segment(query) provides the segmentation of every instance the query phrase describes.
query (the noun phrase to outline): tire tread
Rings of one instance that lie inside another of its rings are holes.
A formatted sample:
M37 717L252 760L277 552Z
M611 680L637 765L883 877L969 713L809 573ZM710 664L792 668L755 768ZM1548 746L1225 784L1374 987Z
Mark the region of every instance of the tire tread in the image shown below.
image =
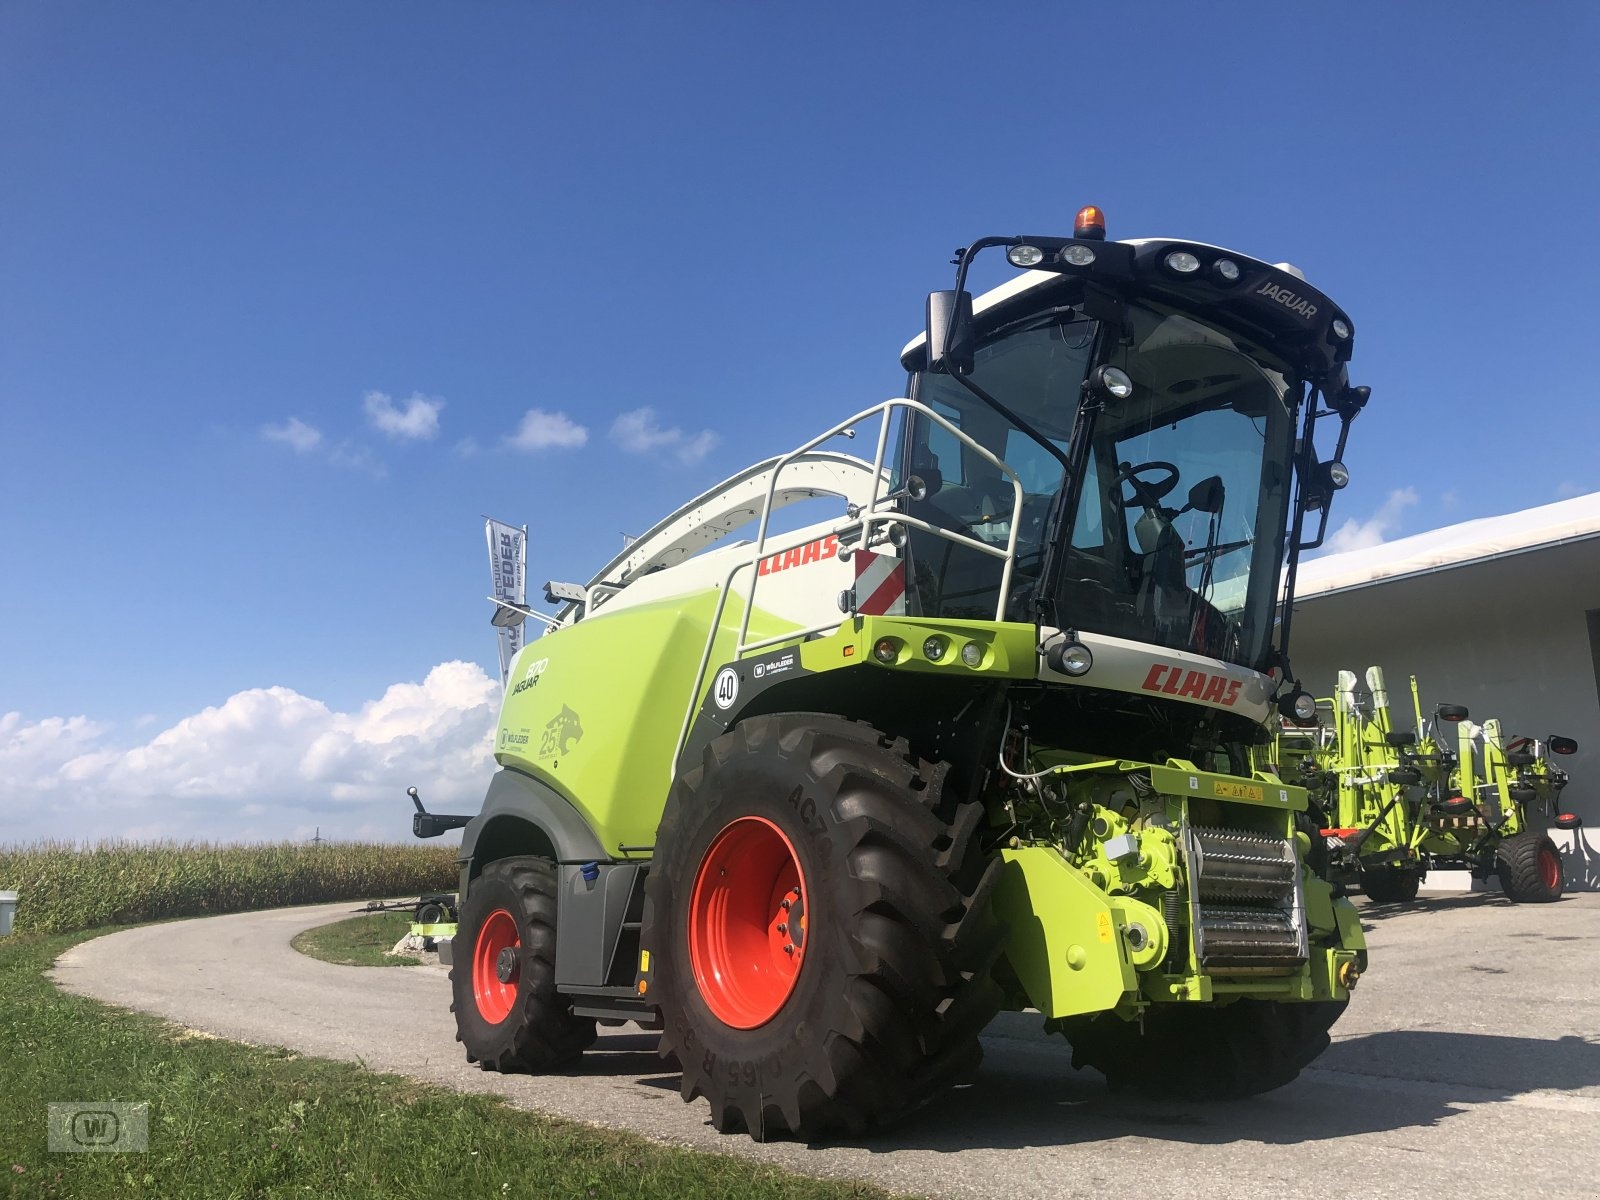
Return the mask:
M682 1086L685 1099L706 1095L717 1129L744 1129L760 1139L783 1135L810 1140L829 1133L861 1134L890 1124L972 1074L982 1057L978 1034L998 1010L1001 994L988 973L1004 941L989 905L999 866L976 851L980 806L944 803L948 766L918 759L905 739L885 734L868 724L814 713L752 717L707 747L699 766L680 776L657 832L657 865L662 866L688 831L716 818L704 796L708 776L747 754L776 753L803 769L843 846L838 853L851 885L841 913L851 973L832 1007L828 1027L815 1031L816 1051L758 1099L686 1062ZM675 901L666 871L653 871L647 883L656 914ZM674 1052L683 1037L682 1014L667 1011L661 1048Z

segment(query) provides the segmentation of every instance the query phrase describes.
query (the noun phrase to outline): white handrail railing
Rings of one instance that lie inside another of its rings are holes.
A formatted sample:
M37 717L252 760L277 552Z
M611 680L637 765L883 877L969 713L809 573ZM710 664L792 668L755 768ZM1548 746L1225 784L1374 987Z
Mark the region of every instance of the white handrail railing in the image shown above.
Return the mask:
M757 535L749 558L732 564L723 581L688 702L670 772L674 774L696 714L728 600L738 574L748 568L751 572L733 655L735 660L770 646L800 640L837 629L842 621L830 621L753 641L748 639L758 577L755 567L762 559L796 549L814 539L814 532L788 546L767 547L767 532L780 474L788 466L833 437L854 436L854 426L876 416L880 422L871 472L873 495L857 516L847 518L831 531L835 536L855 530L862 549L888 540L892 525L914 528L1003 560L994 620L1003 619L1009 597L1024 494L1019 474L1009 465L931 407L907 398L895 398L871 407L838 424L775 461L770 469ZM903 513L878 510L887 497L884 467L892 416L898 409L925 416L1011 481L1014 503L1004 548ZM873 526L881 526L885 532L874 542Z

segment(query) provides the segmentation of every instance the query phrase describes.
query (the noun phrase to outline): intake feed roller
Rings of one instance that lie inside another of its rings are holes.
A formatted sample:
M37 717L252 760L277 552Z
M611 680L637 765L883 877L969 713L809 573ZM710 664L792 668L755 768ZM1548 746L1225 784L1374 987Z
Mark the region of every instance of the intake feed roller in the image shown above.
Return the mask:
M1203 971L1224 973L1293 971L1306 962L1309 955L1301 867L1292 839L1243 830L1211 828L1195 825L1185 830L1185 844L1196 956Z

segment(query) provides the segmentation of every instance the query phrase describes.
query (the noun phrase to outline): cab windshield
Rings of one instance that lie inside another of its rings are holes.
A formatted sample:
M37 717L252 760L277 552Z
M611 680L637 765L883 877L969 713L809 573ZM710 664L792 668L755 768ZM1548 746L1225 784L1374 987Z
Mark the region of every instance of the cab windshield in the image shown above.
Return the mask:
M947 375L922 374L914 382L917 398L1018 471L1025 491L1007 619L1035 620L1189 651L1259 667L1267 652L1285 525L1298 382L1271 354L1189 314L1133 303L1121 338L1071 313L1048 315L1001 330L980 347L971 379L1065 453L1085 463L1075 514L1061 513L1067 476L1058 458ZM911 510L931 523L1003 545L1009 537L1013 506L1010 483L938 425L919 416L908 430L905 467L929 483L929 495ZM915 530L909 552L916 607L926 615L993 619L998 592L999 560ZM1127 372L1134 394L1086 413L1071 446L1083 382L1098 352L1099 361ZM1052 529L1070 529L1058 553L1049 554Z

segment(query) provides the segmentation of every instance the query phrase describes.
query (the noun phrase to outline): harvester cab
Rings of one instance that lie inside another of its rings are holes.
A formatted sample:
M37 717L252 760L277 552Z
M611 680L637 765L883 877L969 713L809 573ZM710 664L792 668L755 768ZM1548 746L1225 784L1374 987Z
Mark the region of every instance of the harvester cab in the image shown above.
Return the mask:
M471 1058L492 1069L542 1069L567 1063L593 1039L595 1020L659 1023L688 1098L706 1096L718 1128L803 1137L886 1124L971 1074L981 1055L977 1035L999 1007L1037 1009L1072 1041L1075 1063L1168 1095L1247 1096L1284 1083L1321 1050L1367 960L1356 914L1306 862L1307 790L1254 764L1274 708L1306 720L1316 707L1287 666L1297 558L1322 542L1350 423L1368 396L1348 383L1352 322L1296 271L1193 241L1107 241L1099 209L1084 209L1070 237L983 238L958 252L955 289L930 296L924 333L902 351L909 393L859 412L788 454L756 464L662 519L585 583L546 585L557 612L511 665L495 749L501 769L462 841L462 920L452 975L459 1034ZM975 256L994 248L1025 273L975 300L964 288ZM839 506L823 520L778 534L780 509L821 498ZM1338 420L1332 452L1318 456L1317 424Z

